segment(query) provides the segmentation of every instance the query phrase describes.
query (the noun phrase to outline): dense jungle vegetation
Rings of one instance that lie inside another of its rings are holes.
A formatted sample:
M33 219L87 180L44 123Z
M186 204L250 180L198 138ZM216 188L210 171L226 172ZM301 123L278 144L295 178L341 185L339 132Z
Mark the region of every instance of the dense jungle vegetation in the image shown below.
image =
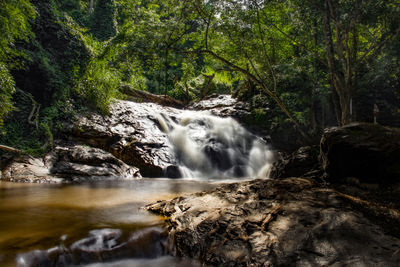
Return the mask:
M317 135L326 126L347 124L353 121L372 121L374 104L379 108L378 123L400 127L400 2L396 0L305 0L183 0L1 0L0 5L0 102L0 143L21 149L33 154L40 154L51 148L53 138L61 127L64 120L73 118L74 113L93 108L105 114L114 99L124 98L123 88L131 88L169 96L186 103L199 100L213 93L229 93L251 104L253 123L271 131L277 129L298 130L305 136Z

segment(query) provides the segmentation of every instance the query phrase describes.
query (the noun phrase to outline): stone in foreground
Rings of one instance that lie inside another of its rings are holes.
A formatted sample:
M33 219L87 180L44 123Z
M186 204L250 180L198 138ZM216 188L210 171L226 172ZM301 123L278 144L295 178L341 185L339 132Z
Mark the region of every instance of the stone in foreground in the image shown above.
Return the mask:
M258 180L226 185L207 193L202 193L176 198L170 201L163 201L147 206L149 210L169 217L171 248L176 255L194 258L213 266L400 266L400 240L385 233L381 227L374 224L360 212L352 206L350 201L332 189L322 188L305 179L289 178L282 180Z

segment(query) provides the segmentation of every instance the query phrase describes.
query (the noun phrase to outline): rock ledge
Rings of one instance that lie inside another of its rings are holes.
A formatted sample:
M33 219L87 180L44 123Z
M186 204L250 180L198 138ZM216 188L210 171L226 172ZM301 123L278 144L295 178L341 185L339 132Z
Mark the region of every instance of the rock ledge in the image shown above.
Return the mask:
M351 205L351 201L332 189L320 187L306 179L296 178L289 178L282 180L259 180L225 185L212 191L176 198L170 201L163 201L147 206L148 210L167 216L170 229L170 247L176 255L194 258L213 266L372 266L400 266L400 240L385 233L383 229L372 222Z

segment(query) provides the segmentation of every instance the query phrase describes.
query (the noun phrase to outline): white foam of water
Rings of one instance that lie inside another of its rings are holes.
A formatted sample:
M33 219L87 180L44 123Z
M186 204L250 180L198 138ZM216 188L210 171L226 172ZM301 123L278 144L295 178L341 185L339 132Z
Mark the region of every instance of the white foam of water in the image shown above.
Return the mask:
M183 162L189 169L196 170L202 170L208 172L211 167L209 162L206 156L200 149L197 143L192 139L188 133L188 129L180 125L175 125L174 130L169 133L169 137L171 141L174 145L177 151L182 152L182 157Z
M253 142L252 148L249 155L248 166L248 172L249 176L260 178L269 177L271 166L274 159L274 155L272 151L267 148L265 144L258 139L255 139Z
M268 177L271 164L273 160L273 154L266 144L259 138L250 133L235 120L232 118L224 118L213 116L207 112L191 111L187 111L178 116L179 124L165 115L156 116L163 131L167 133L180 161L180 170L183 177L218 177L223 178L235 176L254 177ZM206 151L207 149L216 155L214 159L207 156Z

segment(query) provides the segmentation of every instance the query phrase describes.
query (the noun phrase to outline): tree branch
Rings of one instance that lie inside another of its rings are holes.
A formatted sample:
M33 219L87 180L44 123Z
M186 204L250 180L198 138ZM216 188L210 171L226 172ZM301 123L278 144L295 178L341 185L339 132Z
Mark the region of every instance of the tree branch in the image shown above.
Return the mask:
M300 42L295 39L291 36L286 33L273 23L270 20L269 25L273 27L285 37L294 43L298 46L303 48L305 50L311 53L315 54L314 52L307 48L307 46ZM316 58L320 63L327 67L328 65L322 58L317 55ZM265 14L264 14L265 16L267 15Z
M361 65L363 61L367 60L371 57L375 55L385 44L400 33L400 27L398 27L396 31L391 35L388 36L379 42L377 44L376 42L370 46L370 48L362 55L358 61L357 65ZM371 53L373 54L370 54Z
M276 75L274 70L273 70L271 62L269 56L267 52L266 46L264 38L264 33L261 26L259 10L257 10L257 21L260 39L262 44L263 48L264 57L270 72L273 80L274 86L273 91L276 91L277 83ZM258 6L257 2L255 1L254 0L254 4Z
M213 80L215 76L215 73L211 75L202 74L204 77L209 79L207 84L203 90L202 89L201 100L203 100L208 93L209 89L211 86Z

